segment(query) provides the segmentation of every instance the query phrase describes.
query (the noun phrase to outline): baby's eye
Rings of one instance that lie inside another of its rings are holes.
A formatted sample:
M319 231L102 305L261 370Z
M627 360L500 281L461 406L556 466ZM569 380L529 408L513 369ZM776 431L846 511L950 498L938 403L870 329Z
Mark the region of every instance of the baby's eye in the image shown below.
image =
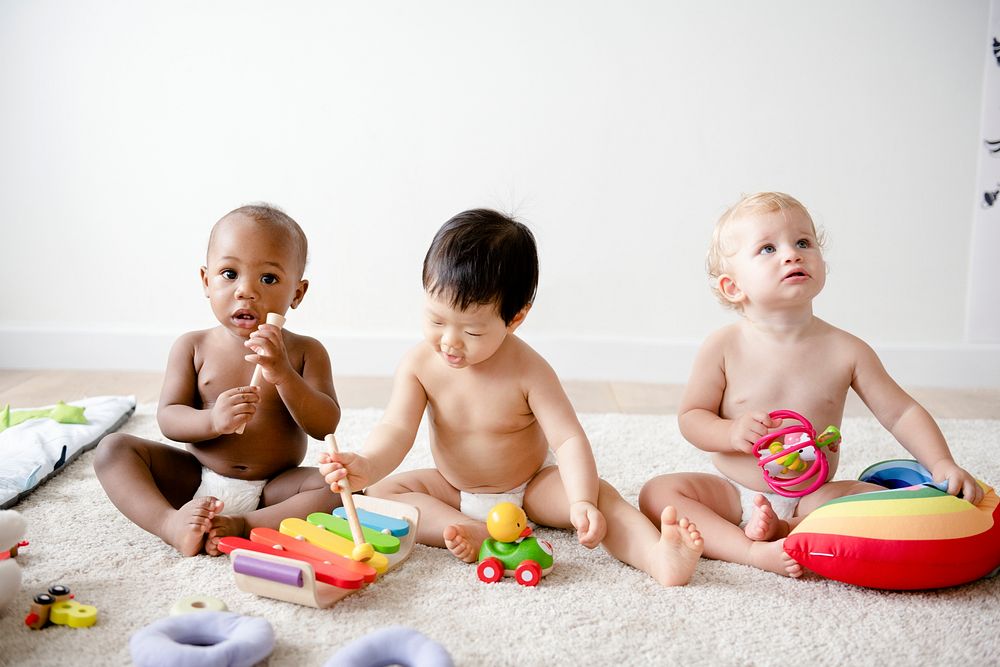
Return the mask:
M808 239L803 238L796 242L796 246L801 249L806 249L812 246Z
M759 254L766 255L774 253L776 250L775 246L771 244L766 244L759 249Z
M434 326L438 327L443 326L443 323L439 321L432 320L431 323Z
M236 271L231 269L226 269L222 271L221 270L220 275L227 280L235 280L238 275Z
M468 331L465 332L468 336L479 337L483 335L482 333L475 333Z
M270 285L277 284L278 280L277 276L270 274L263 274L260 279L263 284Z

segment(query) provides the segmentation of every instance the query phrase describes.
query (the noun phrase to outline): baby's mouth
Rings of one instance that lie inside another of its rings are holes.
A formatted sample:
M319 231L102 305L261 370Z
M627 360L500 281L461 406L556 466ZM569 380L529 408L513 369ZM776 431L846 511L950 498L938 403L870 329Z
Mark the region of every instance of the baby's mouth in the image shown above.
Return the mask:
M240 328L257 328L258 318L252 311L246 309L240 309L233 313L231 317L232 321Z

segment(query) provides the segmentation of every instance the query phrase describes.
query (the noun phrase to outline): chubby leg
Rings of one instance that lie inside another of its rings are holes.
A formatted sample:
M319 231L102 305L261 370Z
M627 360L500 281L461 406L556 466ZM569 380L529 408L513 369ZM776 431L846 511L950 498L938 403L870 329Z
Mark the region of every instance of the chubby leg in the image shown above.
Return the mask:
M340 494L333 492L325 482L318 469L313 467L298 467L284 471L269 481L264 487L259 508L244 515L226 515L224 505L220 513L212 518L211 527L205 545L205 551L210 555L219 555L218 543L221 538L230 535L246 537L254 527L278 528L282 520L291 517L304 518L313 512L330 512L341 504Z
M665 507L653 524L633 506L626 502L610 484L601 479L597 506L606 519L607 531L602 543L609 553L620 560L649 574L660 583L666 586L682 585L688 582L697 566L703 547L703 541L696 527L685 518L678 519L674 507ZM528 485L525 496L525 510L529 517L541 524L561 528L573 528L569 520L569 505L557 466L551 466L541 471Z
M649 520L658 519L667 506L675 506L678 512L696 523L705 541L704 554L708 558L749 565L790 577L802 576L802 567L783 551L783 539L770 542L752 541L739 526L742 516L738 490L727 480L718 476L700 473L679 473L659 476L647 482L640 492L639 507Z
M114 433L103 438L96 451L94 467L97 476L112 503L128 518L145 530L157 536L186 556L195 555L201 551L213 517L220 505L214 497L192 498L201 481L201 465L195 457L182 449L120 433Z
M796 510L796 517L791 520L793 527L806 516L822 505L834 499L850 495L885 490L885 487L855 480L840 480L826 483L814 492L802 498Z
M454 487L435 469L421 469L390 476L367 489L367 495L403 502L417 507L421 514L416 538L419 543L431 546L448 548L457 558L466 562L477 561L482 542L488 537L485 524L468 517L460 511L460 491Z

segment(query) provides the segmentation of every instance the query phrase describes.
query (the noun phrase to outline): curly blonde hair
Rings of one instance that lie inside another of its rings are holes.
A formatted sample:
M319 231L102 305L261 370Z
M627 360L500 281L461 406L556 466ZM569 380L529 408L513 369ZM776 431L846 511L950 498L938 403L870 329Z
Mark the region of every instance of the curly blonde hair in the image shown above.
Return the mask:
M716 222L706 260L706 267L710 280L710 286L718 301L727 308L741 310L740 305L731 302L718 290L718 279L726 270L727 259L735 253L735 249L728 245L729 239L728 230L733 222L750 214L797 210L807 216L820 248L824 245L824 239L821 231L817 231L815 224L808 210L800 201L790 195L779 192L759 192L742 196L738 201L727 209Z

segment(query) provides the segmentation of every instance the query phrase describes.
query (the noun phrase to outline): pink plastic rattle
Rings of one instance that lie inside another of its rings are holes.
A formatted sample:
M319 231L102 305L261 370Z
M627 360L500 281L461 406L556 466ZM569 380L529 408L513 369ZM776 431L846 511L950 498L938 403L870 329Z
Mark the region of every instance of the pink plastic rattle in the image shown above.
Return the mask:
M777 493L786 497L800 497L813 492L825 483L829 469L829 465L823 448L839 443L841 439L840 431L836 427L830 426L822 433L818 435L810 422L803 416L788 410L777 410L768 415L773 419L789 419L796 420L800 423L784 427L757 440L754 445L753 450L766 482ZM766 467L770 462L782 467L781 473L799 472L800 474L789 477L776 476ZM812 448L815 453L815 459L808 463L801 454L801 449ZM789 491L788 487L800 485L814 478L806 488ZM800 434L796 442L786 441L785 437L792 434Z

